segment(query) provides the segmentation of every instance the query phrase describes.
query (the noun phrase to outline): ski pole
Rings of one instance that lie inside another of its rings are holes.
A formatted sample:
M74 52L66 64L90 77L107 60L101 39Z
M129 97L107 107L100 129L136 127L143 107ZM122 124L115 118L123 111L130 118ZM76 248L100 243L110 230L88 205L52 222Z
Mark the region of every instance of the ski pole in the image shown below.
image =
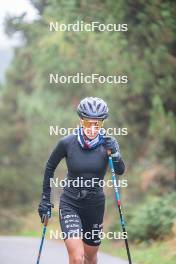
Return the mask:
M40 258L43 246L45 236L46 232L46 230L48 223L48 218L49 218L47 214L44 219L44 225L42 235L42 237L39 250L38 256L36 264L39 264L40 260Z
M122 213L120 197L119 192L117 185L116 177L113 164L111 153L111 150L108 150L109 162L109 166L111 171L113 184L115 192L115 195L116 199L119 212L120 217L120 221L123 232L127 234L125 226L125 223L124 218ZM128 243L128 239L126 236L125 240L125 244L128 258L129 264L133 264L132 263L129 247Z

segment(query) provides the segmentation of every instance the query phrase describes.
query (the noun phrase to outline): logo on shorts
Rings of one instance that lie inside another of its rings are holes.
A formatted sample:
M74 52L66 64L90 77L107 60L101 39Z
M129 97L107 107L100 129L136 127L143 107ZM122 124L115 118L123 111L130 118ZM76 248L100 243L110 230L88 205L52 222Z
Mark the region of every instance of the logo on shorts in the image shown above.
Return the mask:
M98 228L99 226L99 224L93 224L93 228Z
M63 218L62 214L62 210L60 209L59 209L61 220Z
M100 242L100 240L94 240L95 245L96 244Z
M93 228L103 228L103 223L99 224L93 224Z

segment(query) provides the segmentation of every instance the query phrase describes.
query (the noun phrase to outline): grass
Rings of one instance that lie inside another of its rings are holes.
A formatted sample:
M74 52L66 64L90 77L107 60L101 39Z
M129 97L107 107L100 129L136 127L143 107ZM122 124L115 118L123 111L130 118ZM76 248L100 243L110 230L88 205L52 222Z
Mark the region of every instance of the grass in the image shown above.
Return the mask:
M135 264L175 264L176 262L176 254L175 249L176 243L176 239L174 239L169 241L146 243L142 243L133 245L132 246L130 242L130 250L132 259ZM110 242L104 240L102 243L101 250L110 254L116 256L120 257L127 260L127 256L125 248L125 244L121 242L117 243L108 243Z

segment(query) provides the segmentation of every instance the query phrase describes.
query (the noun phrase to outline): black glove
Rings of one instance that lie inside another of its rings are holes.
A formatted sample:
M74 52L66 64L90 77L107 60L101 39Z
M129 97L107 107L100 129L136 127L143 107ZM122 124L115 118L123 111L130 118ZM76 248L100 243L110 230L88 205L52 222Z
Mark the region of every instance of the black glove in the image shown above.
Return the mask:
M39 215L41 219L41 222L44 223L45 217L46 217L50 218L51 216L51 208L54 208L54 205L49 201L51 200L47 199L45 195L42 195L42 199L39 205L38 210Z
M121 158L121 156L118 142L117 141L114 137L109 136L105 136L104 139L104 141L105 139L104 144L107 150L111 150L111 154L113 155L110 155L118 160L122 159Z

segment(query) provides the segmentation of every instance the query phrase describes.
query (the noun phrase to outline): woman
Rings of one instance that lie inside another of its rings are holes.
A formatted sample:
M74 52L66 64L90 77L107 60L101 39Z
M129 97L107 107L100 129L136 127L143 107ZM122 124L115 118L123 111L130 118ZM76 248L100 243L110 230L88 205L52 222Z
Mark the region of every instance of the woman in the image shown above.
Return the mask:
M80 118L80 126L77 133L66 136L61 139L53 151L47 162L44 175L42 199L38 209L42 223L48 212L51 216L51 211L52 205L50 201L50 180L54 175L54 171L61 160L65 157L68 170L66 179L68 184L64 187L64 191L61 195L59 207L59 216L61 228L65 235L64 241L69 255L69 264L97 264L97 252L101 242L99 234L102 230L105 204L105 196L103 191L102 184L98 184L104 179L108 165L108 158L107 149L111 150L115 172L119 175L124 174L125 166L120 154L119 146L116 140L112 137L104 137L102 130L103 122L108 116L108 108L106 102L99 98L87 97L81 101L77 108L77 112Z

